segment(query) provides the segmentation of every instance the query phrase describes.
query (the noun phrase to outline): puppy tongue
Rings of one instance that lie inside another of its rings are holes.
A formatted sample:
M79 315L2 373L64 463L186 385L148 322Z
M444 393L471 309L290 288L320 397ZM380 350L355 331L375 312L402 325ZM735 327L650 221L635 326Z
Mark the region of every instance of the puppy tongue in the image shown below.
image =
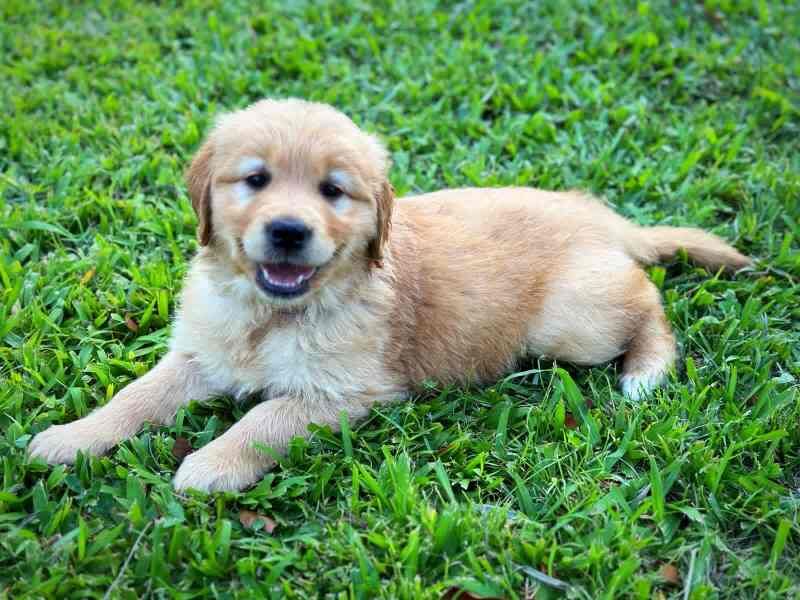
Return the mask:
M314 267L297 265L285 263L275 264L263 264L262 267L265 271L270 281L287 284L294 284L309 278L314 274Z

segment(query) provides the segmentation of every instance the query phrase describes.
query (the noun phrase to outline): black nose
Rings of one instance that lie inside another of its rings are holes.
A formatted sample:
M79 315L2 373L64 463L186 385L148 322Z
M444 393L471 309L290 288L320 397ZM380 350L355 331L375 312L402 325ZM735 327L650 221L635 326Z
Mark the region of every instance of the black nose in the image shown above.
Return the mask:
M288 251L294 251L302 249L312 236L312 230L299 220L291 218L279 218L266 225L266 233L268 240L275 248Z

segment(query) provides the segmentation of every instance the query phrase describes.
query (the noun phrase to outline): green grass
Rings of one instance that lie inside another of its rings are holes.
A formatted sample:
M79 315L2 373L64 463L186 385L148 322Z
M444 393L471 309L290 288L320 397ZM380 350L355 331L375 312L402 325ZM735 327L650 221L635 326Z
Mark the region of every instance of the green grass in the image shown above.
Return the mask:
M442 597L449 588L508 598L800 598L800 256L800 8L793 2L711 0L698 2L433 2L275 2L266 10L238 0L213 8L196 2L178 9L135 1L105 4L7 1L0 4L0 459L0 598L108 597ZM178 463L171 450L179 437L200 448L247 409L227 399L182 411L175 427L150 428L104 457L54 469L25 458L32 434L85 414L152 366L165 351L171 313L194 241L194 221L181 173L216 113L268 96L296 95L335 104L387 141L396 163L390 176L400 194L449 186L518 184L592 190L641 223L693 224L715 231L758 259L754 272L732 278L706 273L683 261L651 270L683 348L677 374L663 391L637 405L617 392L615 364L584 370L542 362L487 389L431 389L414 402L382 409L343 435L325 430L294 444L282 464L253 489L241 494L176 496L169 483Z

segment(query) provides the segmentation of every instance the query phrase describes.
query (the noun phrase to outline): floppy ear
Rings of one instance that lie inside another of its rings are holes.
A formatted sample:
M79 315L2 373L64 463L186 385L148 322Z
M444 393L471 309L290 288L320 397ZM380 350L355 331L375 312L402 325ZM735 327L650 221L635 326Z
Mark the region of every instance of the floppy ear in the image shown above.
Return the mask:
M379 192L376 197L377 211L377 227L376 236L370 242L368 248L368 258L373 262L380 266L383 256L383 248L388 239L389 232L391 225L391 218L395 195L394 189L387 178L383 183Z
M202 247L209 244L212 235L211 212L211 174L210 163L213 151L211 143L207 140L194 157L191 164L186 173L186 181L193 208L197 215L198 220L197 237Z

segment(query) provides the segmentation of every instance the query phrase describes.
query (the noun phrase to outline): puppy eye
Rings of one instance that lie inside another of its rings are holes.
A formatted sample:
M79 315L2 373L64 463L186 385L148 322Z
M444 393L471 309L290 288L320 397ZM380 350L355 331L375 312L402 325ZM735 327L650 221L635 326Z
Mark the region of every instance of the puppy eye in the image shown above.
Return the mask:
M336 185L328 181L325 181L320 184L319 189L321 195L330 200L334 200L340 197L344 193L342 189Z
M272 177L267 173L262 172L249 175L245 179L246 184L250 187L255 190L261 189L268 185Z

